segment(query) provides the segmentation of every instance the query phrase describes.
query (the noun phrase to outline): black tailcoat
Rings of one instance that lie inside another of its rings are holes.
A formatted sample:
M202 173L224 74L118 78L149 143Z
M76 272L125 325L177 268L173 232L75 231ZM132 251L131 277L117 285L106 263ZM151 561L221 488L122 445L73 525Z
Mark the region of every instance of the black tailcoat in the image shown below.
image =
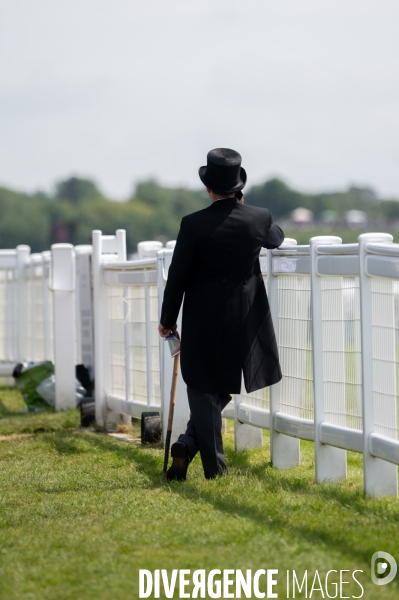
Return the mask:
M270 210L242 204L234 198L217 200L207 208L182 218L166 286L161 314L161 323L166 328L172 327L176 322L184 294L181 352L181 367L183 379L188 386L201 392L239 393L241 388L241 373L243 372L246 391L251 392L278 382L282 378L277 347L268 301L258 259L261 248L276 248L284 241L283 231L273 222Z

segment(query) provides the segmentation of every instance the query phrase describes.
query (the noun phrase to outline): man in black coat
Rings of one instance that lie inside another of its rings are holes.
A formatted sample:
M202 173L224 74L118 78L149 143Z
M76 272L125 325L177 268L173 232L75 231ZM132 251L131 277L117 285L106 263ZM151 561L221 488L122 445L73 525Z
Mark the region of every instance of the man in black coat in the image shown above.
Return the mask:
M271 249L280 246L284 238L283 231L273 222L270 210L242 204L235 195L246 185L246 172L241 166L241 156L233 150L220 148L209 151L207 158L207 165L199 169L199 177L206 187L212 203L206 208L183 218L168 275L161 314L160 335L165 338L175 327L184 294L181 351L181 372L187 388L191 416L186 431L171 448L173 463L167 474L168 479L184 480L189 463L200 450L205 477L212 478L227 471L223 450L221 431L221 412L228 402L232 393L240 393L243 373L246 392L252 392L278 382L282 378L277 347L268 301L259 262L259 254L262 247Z

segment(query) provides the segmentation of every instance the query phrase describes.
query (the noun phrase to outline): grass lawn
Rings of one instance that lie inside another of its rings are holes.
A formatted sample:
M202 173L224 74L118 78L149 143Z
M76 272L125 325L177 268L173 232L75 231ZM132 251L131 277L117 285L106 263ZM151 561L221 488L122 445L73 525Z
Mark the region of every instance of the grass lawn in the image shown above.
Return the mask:
M399 599L398 577L387 586L375 586L370 580L370 559L375 551L384 550L399 559L399 501L395 499L368 500L363 497L361 456L348 452L348 481L332 485L319 485L314 482L313 444L303 442L301 467L285 471L274 470L270 465L268 433L264 432L264 447L235 454L231 427L225 437L226 452L231 475L212 481L204 480L199 457L190 465L188 481L163 485L161 478L163 451L120 441L103 434L78 429L78 412L22 414L23 404L17 392L2 388L0 396L0 600L135 600L138 596L138 569L242 569L278 569L278 598L286 598L286 571L295 569L301 581L306 568L312 583L316 568L323 583L329 569L364 570L356 575L365 590L363 599ZM343 597L361 596L360 586L349 584L343 587ZM311 598L323 598L321 591L314 591ZM345 572L344 580L349 581L351 575ZM330 597L334 596L334 588L329 588ZM307 597L297 591L296 598Z

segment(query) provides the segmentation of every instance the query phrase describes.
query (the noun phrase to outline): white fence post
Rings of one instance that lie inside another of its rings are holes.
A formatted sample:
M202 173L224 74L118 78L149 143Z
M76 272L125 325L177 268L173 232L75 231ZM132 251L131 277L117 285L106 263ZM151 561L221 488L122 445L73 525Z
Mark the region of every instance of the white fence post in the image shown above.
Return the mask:
M315 465L317 482L328 481L338 481L346 478L347 471L346 462L346 450L327 445L321 443L320 434L320 426L325 421L324 413L325 405L324 390L323 333L322 295L321 280L317 273L316 262L317 255L316 250L317 245L341 244L343 239L333 236L318 236L310 239L311 278L312 333L313 355L314 406Z
M117 230L115 236L103 236L101 231L95 229L92 233L93 248L92 261L93 283L94 315L94 361L95 383L95 408L96 424L104 428L108 422L113 422L120 419L120 413L108 410L106 394L110 387L110 368L109 335L108 291L103 278L102 264L108 260L116 259L120 261L126 261L126 230ZM130 418L123 416L123 422L130 422ZM108 259L103 259L103 255L109 255Z
M45 251L41 253L42 261L42 286L43 304L42 308L43 328L43 351L45 360L51 360L53 356L53 349L50 348L50 340L52 341L50 334L50 296L51 292L49 288L49 274L51 259L51 251Z
M18 357L19 361L23 361L27 359L28 355L27 340L27 327L28 323L27 314L27 296L26 273L26 266L28 262L30 253L30 247L25 245L18 245L17 250L18 289L17 296L17 302L18 308L16 316L17 320L18 342L17 346L18 350Z
M117 260L125 262L127 260L126 237L126 230L122 229L118 229L115 233L115 237L116 249Z
M126 393L126 398L128 401L131 389L130 372L130 335L128 317L129 310L127 292L127 286L124 286L123 292L124 296L125 338L125 344L126 360L125 367L126 371L125 375ZM125 262L127 259L126 236L126 230L118 229L116 232L115 237L117 260ZM113 411L107 411L107 420L111 423L120 420L126 425L131 425L131 416L124 414L120 415Z
M29 283L29 296L30 306L29 310L30 314L29 318L28 335L29 342L28 353L29 360L36 362L43 359L43 351L41 347L41 336L43 336L43 324L37 319L38 309L42 302L42 287L40 284L40 279L43 279L43 257L38 252L30 255L28 264L26 270L26 278Z
M361 318L362 376L363 428L364 447L363 454L364 476L364 489L366 494L371 497L386 496L397 496L398 482L398 470L397 465L375 457L370 452L370 435L375 431L374 397L373 333L372 286L371 278L367 275L365 270L366 244L370 242L375 243L392 243L392 235L380 233L371 233L359 235L360 284ZM394 343L391 351L395 352ZM393 314L393 326L394 330L394 312Z
M94 351L93 328L93 310L91 272L91 262L92 246L88 245L75 246L76 260L77 284L76 290L77 320L77 344L79 354L76 361L83 364L89 371L91 377L93 377L94 367Z
M275 428L275 416L280 410L280 403L281 381L270 387L270 445L271 459L273 467L279 469L285 469L292 468L298 465L300 461L300 440L296 438L277 432ZM269 304L277 343L277 345L279 341L278 276L273 274L273 255L272 250L268 250L268 275L267 284ZM287 246L296 245L296 240L286 239L283 244Z
M18 348L18 272L18 259L16 250L0 250L0 302L1 306L0 319L0 382L11 386L15 383L11 377L15 364L19 361Z
M107 290L102 277L101 261L102 253L102 231L96 230L92 232L93 251L92 260L93 282L94 308L94 329L95 333L94 342L94 361L95 383L95 412L96 422L100 427L104 427L106 420L106 389L108 389L109 371L109 365L105 364L104 355L109 355L106 351L108 347L108 340L106 336L106 330L108 322L107 305Z
M37 361L36 350L36 337L37 335L35 313L36 305L35 273L36 258L39 256L35 253L30 255L29 264L26 269L26 278L29 283L29 311L30 315L28 319L28 356L29 360L34 362Z
M234 394L234 428L235 450L240 451L248 449L262 447L263 441L262 429L239 421L237 417L238 409L239 406L243 401L241 394ZM242 386L244 385L244 381L242 381Z
M74 297L76 278L74 247L70 244L53 244L52 249L52 272L50 287L53 291L55 366L55 390L56 394L55 403L56 410L64 410L76 407L75 375L75 338Z

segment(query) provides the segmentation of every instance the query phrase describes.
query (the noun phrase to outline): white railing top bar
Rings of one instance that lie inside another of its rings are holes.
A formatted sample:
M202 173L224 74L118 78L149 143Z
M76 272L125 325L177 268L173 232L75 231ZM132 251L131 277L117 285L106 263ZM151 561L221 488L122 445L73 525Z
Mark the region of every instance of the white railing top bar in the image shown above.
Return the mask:
M284 238L283 242L280 247L289 246L297 246L297 240L293 238Z
M156 266L157 258L149 258L147 259L141 259L133 261L119 262L120 261L109 263L103 264L102 267L103 270L121 270L125 271L130 270L142 269L146 267Z
M351 243L349 244L343 244L321 245L317 245L315 249L316 254L327 255L357 255L359 252L359 243Z
M290 245L283 245L278 248L272 250L272 254L278 256L300 255L301 256L309 255L310 249L310 245L296 245L298 246Z
M119 270L107 270L103 271L103 281L107 286L118 285L138 285L153 284L157 283L157 269L139 270Z
M393 243L378 243L369 242L365 244L365 249L367 253L376 255L385 256L399 256L399 244Z
M309 242L310 246L314 247L328 245L328 246L335 245L342 245L342 238L341 238L337 236L332 235L328 236L315 236L311 238L310 238Z
M103 270L129 270L142 269L148 266L155 266L156 264L157 258L147 258L122 262L119 261L110 263L103 264L102 267ZM173 249L176 241L173 241L171 246L168 246L169 242L165 248L162 247L157 250L157 255L160 250L164 256L164 254L173 255ZM297 248L292 248L292 244L296 241L287 237L280 248L286 252L285 244L288 240L290 246L286 246L289 250ZM264 256L267 254L267 250L263 247L260 252L260 256ZM309 249L308 246L303 248ZM299 254L298 251L294 253ZM164 252L168 250L170 252Z
M0 257L3 256L13 256L19 252L17 251L27 251L30 253L31 248L27 245L20 245L15 248L17 249L1 249L0 252Z
M43 257L45 253L38 253L30 254L31 250L29 246L25 245L20 245L15 249L6 249L0 250L0 269L6 269L27 268L38 265L42 265L44 261Z
M0 250L0 269L11 269L16 268L20 264L22 265L25 260L27 260L30 255L30 247L26 245L20 245L15 249L8 249Z
M15 254L0 254L0 268L3 269L11 269L16 268L18 261L16 252Z
M138 255L139 259L142 259L156 257L158 251L163 248L162 242L158 241L143 241L138 243L137 247Z
M32 253L29 258L29 262L25 265L27 269L28 267L35 265L41 265L43 261L41 253Z
M75 253L80 255L87 254L92 254L92 245L78 245L76 246L75 247Z
M365 233L358 236L358 241L361 246L364 252L366 244L371 243L376 245L383 244L392 244L393 240L393 236L391 234L383 233Z
M300 249L300 246L297 245L297 241L295 239L291 238L284 238L284 239L281 245L276 249L272 251L273 253L276 251L283 250L284 252L294 250ZM265 255L267 254L267 250L266 248L262 248L260 254L261 255Z

